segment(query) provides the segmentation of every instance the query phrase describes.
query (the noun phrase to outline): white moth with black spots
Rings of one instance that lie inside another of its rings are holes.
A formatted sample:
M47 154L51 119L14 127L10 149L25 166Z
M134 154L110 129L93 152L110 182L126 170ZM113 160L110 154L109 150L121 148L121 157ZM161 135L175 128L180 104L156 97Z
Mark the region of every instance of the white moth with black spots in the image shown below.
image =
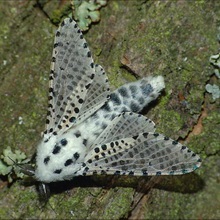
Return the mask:
M36 164L36 170L33 172L36 180L45 183L67 180L80 175L107 174L147 176L158 175L174 175L192 172L200 166L201 160L198 156L185 146L161 134L155 133L155 125L150 119L138 114L144 107L157 98L165 87L164 80L162 76L144 78L138 81L124 85L113 92L110 91L107 77L103 69L100 65L95 65L90 51L84 38L76 23L71 19L67 18L62 23L56 33L51 67L49 91L49 104L45 130L42 140L37 149Z

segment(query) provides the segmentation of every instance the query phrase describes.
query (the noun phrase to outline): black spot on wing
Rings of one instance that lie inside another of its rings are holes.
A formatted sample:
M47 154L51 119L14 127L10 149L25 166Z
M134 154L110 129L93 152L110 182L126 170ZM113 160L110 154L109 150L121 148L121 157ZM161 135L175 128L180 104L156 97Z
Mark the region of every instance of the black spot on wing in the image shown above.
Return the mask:
M100 151L99 147L97 147L94 149L95 153L99 153Z
M106 150L107 149L107 145L104 144L101 146L102 150Z

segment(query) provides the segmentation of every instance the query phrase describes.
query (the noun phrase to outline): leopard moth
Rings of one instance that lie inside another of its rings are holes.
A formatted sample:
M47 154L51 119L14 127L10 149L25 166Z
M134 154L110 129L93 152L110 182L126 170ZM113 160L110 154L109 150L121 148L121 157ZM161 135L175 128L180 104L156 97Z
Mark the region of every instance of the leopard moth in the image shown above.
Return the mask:
M161 134L155 133L155 126L154 122L139 113L142 109L159 96L161 91L165 88L163 76L149 77L122 86L113 92L110 92L108 80L106 75L102 67L94 63L91 53L85 40L75 21L67 17L61 24L56 33L52 58L49 86L49 102L46 123L46 127L41 141L37 148L36 163L36 167L33 173L37 181L42 182L43 184L71 179L75 176L101 174L145 176L162 175L175 175L188 173L193 171L201 165L201 158L185 146Z

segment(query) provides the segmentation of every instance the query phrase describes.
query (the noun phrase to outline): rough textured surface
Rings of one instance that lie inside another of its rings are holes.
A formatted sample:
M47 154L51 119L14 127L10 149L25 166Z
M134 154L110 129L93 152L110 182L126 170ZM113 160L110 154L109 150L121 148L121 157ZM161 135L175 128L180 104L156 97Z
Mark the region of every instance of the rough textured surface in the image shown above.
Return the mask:
M175 139L179 137L204 159L200 169L193 174L177 177L161 177L157 183L147 182L148 179L120 177L120 179L111 177L77 178L70 182L51 185L53 195L46 206L39 204L37 194L34 186L31 182L24 185L17 181L9 188L4 178L0 179L0 218L65 218L80 219L91 218L114 219L125 218L136 219L140 218L175 219L215 219L220 218L219 205L220 201L219 182L219 129L219 98L213 103L211 95L205 93L205 85L213 79L213 70L208 61L210 56L218 51L217 34L220 1L214 1L119 1L109 1L107 5L101 12L101 23L93 25L85 37L89 43L96 62L102 65L108 74L111 84L116 87L128 81L134 80L136 76L157 75L161 74L165 77L166 85L166 91L159 101L146 110L147 115L156 122L159 131ZM0 1L0 69L1 119L0 123L1 131L0 152L8 146L14 149L19 149L27 153L30 157L34 152L44 126L47 107L47 94L49 69L55 28L46 15L52 15L55 20L55 11L60 15L63 1L57 1L56 9L53 1L37 1L45 3L40 5L33 1ZM143 181L145 186L149 190L142 197L138 185ZM22 117L22 123L19 123L19 117Z

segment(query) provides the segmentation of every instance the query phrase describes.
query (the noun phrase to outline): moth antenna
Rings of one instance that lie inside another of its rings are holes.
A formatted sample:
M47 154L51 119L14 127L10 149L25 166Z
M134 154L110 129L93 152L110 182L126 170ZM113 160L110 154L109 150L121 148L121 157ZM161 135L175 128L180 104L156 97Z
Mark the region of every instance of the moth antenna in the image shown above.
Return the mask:
M12 162L13 160L13 162L16 166L20 168L20 171L24 174L28 176L33 176L35 175L35 171L33 166L29 164L20 164L16 162L11 158L8 156L8 157Z

